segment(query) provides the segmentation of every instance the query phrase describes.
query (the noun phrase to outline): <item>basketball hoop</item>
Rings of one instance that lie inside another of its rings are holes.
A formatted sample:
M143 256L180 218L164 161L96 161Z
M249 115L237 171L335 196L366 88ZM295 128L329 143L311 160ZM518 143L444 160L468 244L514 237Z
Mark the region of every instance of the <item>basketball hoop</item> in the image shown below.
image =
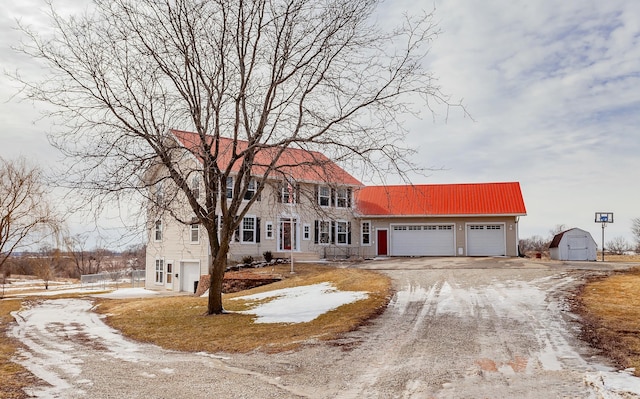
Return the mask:
M604 245L605 241L605 235L604 233L607 223L612 223L614 222L613 213L611 212L596 212L595 215L595 222L597 223L601 223L602 225L602 261L604 261L604 255L605 249Z

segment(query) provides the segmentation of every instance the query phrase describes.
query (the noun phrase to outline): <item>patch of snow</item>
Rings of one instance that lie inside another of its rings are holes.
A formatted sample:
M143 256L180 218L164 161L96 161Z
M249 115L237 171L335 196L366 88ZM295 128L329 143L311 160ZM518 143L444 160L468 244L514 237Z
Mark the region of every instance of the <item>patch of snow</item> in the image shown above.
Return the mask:
M601 398L606 399L619 399L635 397L640 397L640 379L633 375L633 369L628 369L618 372L606 371L602 371L587 373L585 377L585 383L594 388Z
M298 323L309 322L323 314L339 307L368 297L368 292L348 291L339 291L328 282L317 284L270 291L263 293L234 298L251 301L257 300L273 299L268 302L261 304L254 308L240 313L257 315L256 323Z

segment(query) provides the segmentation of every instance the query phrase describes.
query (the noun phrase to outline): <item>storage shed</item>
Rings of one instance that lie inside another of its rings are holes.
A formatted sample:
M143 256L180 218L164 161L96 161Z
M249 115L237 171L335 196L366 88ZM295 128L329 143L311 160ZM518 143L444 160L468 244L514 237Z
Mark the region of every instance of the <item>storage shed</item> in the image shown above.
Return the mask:
M549 247L551 259L558 260L583 261L595 261L597 256L596 252L597 246L595 241L589 232L583 230L578 228L572 228L555 235Z

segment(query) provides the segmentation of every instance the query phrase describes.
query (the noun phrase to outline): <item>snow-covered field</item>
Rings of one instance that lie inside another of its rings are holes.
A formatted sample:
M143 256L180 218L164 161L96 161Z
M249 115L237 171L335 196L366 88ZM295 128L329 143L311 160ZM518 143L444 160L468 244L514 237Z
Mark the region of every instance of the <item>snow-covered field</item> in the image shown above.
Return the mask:
M372 323L334 343L321 343L305 346L299 351L276 354L255 353L228 355L179 353L128 340L102 322L89 299L55 299L45 300L15 314L16 324L10 332L26 345L16 359L46 383L29 388L29 394L41 398L184 397L203 397L203 392L216 392L217 397L283 398L584 398L640 398L640 380L627 371L617 372L576 338L577 326L562 300L562 294L581 278L582 272L571 272L535 265L518 264L513 267L479 268L430 268L426 259L424 265L386 262L383 269L393 277L396 293L387 311ZM326 283L244 298L261 302L261 306L250 310L265 322L286 320L300 322L345 302L359 299L367 293L341 293ZM119 290L107 295L117 297L145 295L144 290Z

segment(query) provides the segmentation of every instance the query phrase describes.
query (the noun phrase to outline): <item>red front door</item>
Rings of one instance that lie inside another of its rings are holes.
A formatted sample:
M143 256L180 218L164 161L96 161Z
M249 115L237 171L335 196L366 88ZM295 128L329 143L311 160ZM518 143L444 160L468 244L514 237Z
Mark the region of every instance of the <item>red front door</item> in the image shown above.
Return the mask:
M387 242L387 230L377 230L377 252L379 256L384 256L388 255Z

